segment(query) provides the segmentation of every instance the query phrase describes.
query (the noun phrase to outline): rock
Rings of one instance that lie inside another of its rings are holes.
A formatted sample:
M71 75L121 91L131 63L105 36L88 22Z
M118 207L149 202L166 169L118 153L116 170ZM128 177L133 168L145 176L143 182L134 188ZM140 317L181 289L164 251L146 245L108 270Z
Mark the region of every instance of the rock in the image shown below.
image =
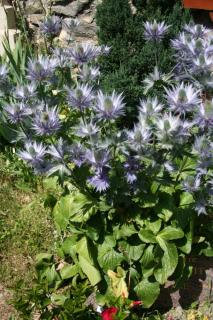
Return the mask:
M70 35L68 31L65 26L66 21L68 24L70 19L77 18L80 22L80 24L72 35L73 37L77 38L76 41L80 39L84 41L90 41L97 42L97 35L96 37L97 27L95 21L95 13L97 5L102 1L100 0L55 0L51 8L53 14L62 17L64 22L62 31L59 37L59 41L64 42L70 39ZM39 0L28 0L24 2L26 8L27 18L30 28L34 30L35 36L37 40L39 37L39 33L37 32L37 28L43 19L44 15L44 11L41 5ZM48 10L48 5L50 2L50 0L42 0L44 7Z
M25 5L25 9L27 14L31 14L42 13L43 11L43 9L41 5L40 1L36 0L27 0Z
M42 14L32 14L28 16L28 22L30 27L32 27L39 26L42 21L43 21L44 17L44 15Z
M67 5L63 6L64 5L57 5L52 7L52 11L57 14L61 14L65 16L74 17L76 17L83 9L85 5L90 3L92 1L90 0L76 0Z

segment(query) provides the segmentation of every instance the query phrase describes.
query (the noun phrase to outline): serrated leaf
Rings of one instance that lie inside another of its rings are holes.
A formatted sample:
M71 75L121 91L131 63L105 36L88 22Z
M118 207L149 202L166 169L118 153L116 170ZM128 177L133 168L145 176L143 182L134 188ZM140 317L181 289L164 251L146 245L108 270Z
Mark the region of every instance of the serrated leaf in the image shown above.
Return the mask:
M172 240L179 239L183 237L184 237L184 232L179 228L177 228L170 226L166 227L158 234L158 237L160 237L165 240Z
M129 224L130 225L124 224L123 224L120 229L119 228L116 232L116 235L115 236L117 240L123 238L125 239L126 238L131 236L132 235L137 233L137 231L133 225Z
M140 298L140 299L143 303L144 308L148 308L152 306L158 297L160 292L160 286L158 282L151 282L149 279L145 278L147 279L143 279L134 289L137 294Z
M127 260L131 260L135 261L139 260L143 253L145 246L145 244L141 244L136 246L131 245L128 243L124 241L119 243L119 249L127 258Z
M69 222L77 222L81 223L82 222L87 221L90 216L96 213L97 209L93 203L84 195L80 193L78 193L74 195L69 195L60 198L53 211L54 219L55 222L57 227L61 230L65 230Z
M157 241L156 242L156 237L152 231L150 230L143 229L141 230L140 231L138 235L141 240L146 243L156 243Z
M154 221L148 221L147 224L147 228L151 230L154 234L155 235L160 231L162 222L159 218L158 220Z
M124 259L124 258L123 254L119 253L116 251L111 247L105 244L102 245L98 247L98 261L100 265L104 270L105 271L109 270L113 270L120 265L120 264Z
M178 262L178 254L176 245L173 243L168 242L161 238L162 237L156 236L157 240L159 244L159 245L164 252L164 254L161 260L161 265L159 268L155 269L154 274L156 279L159 283L164 284L167 280L174 272L177 266Z

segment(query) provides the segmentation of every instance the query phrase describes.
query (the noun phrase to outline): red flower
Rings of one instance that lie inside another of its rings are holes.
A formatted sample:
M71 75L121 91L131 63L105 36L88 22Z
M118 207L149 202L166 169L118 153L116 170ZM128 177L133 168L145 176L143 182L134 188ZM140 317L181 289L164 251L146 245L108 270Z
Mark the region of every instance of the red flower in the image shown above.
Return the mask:
M105 310L101 313L102 320L113 320L114 318L114 314L115 316L118 311L118 308L114 307L111 307Z
M130 305L131 309L133 307L136 307L142 304L142 301L133 301Z

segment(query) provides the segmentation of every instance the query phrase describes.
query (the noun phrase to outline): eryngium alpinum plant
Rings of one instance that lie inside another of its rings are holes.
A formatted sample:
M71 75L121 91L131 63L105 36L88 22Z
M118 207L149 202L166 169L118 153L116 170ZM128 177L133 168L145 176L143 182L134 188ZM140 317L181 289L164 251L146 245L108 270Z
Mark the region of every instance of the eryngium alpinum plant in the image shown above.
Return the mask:
M53 316L61 313L69 315L70 309L66 306L72 303L72 291L76 284L80 287L88 278L90 291L98 294L96 303L109 305L114 296L114 305L122 306L128 298L133 300L137 297L142 300L144 308L150 307L158 297L160 289L175 272L176 288L189 272L184 258L193 252L212 256L212 228L209 217L212 211L213 181L212 133L213 117L213 100L205 98L212 90L212 80L213 54L211 36L203 26L195 25L187 25L177 39L172 40L171 44L176 50L174 61L176 65L166 82L164 98L147 97L138 102L139 117L132 129L118 129L117 122L125 113L126 107L123 94L118 94L114 91L107 95L98 85L99 70L95 62L98 56L109 53L109 47L95 47L89 44L80 44L65 48L56 48L48 55L39 56L28 61L25 80L18 84L14 83L13 90L5 92L1 100L1 119L17 132L17 143L18 154L37 175L56 176L66 191L54 207L53 212L55 222L61 237L56 260L50 255L40 256L38 271L40 283L44 283L42 299L48 302L39 306ZM154 21L144 23L144 34L147 41L161 41L170 26ZM2 91L6 83L10 83L7 66L0 67ZM52 27L50 17L42 29L47 33L48 26ZM64 288L57 297L57 289Z

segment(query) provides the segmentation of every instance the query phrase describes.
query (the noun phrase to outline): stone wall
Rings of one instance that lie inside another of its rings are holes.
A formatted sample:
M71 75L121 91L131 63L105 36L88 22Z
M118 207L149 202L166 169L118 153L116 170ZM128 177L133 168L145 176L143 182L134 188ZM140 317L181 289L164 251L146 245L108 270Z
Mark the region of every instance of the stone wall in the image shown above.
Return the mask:
M35 31L36 31L38 27L44 16L45 10L46 13L51 11L52 14L57 15L63 18L66 23L70 19L77 18L80 23L75 32L75 37L77 41L84 41L96 43L97 39L96 32L97 34L97 27L95 21L96 7L103 0L57 0L53 1L49 0L26 0L22 1L27 17L29 23L29 27ZM68 36L66 32L66 28L63 29L59 38L60 40L65 41ZM132 10L134 14L136 11L135 7L132 5L132 1L130 0L129 1Z
M97 28L95 21L95 17L96 7L102 0L58 0L52 1L52 5L50 6L50 0L42 0L42 2L39 0L25 0L27 1L22 1L29 25L30 28L36 32L38 27L40 23L43 19L45 12L50 12L55 15L61 16L66 23L71 19L76 18L80 21L80 23L76 30L75 35L78 41L85 41L96 42L97 40L96 34ZM65 41L67 36L68 36L64 27L59 38L60 40Z

